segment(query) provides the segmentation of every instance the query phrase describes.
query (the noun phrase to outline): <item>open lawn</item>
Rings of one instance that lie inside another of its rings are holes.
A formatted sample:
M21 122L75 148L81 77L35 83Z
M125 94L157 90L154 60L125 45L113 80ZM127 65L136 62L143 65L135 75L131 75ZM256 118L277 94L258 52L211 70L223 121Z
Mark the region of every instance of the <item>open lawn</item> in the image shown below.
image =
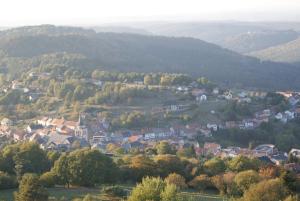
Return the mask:
M91 194L93 197L102 201L118 201L119 199L112 198L102 194L100 188L72 188L68 189L64 188L60 188L56 187L58 188L49 188L48 191L50 195L50 200L58 200L71 201L76 198L82 198L87 194ZM224 201L226 200L217 195L213 194L202 194L190 192L184 192L179 195L183 198L184 201ZM13 192L17 190L18 189L14 189L10 190L1 190L0 193L0 201L13 201Z

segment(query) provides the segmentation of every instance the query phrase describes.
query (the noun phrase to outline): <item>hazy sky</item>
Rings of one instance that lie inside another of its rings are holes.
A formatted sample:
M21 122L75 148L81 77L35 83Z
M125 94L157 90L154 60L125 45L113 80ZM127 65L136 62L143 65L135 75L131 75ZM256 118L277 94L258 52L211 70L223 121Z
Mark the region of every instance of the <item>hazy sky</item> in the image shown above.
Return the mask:
M288 20L293 21L300 20L300 0L1 0L0 15L0 26L11 26L31 24L59 24L88 25L94 25L113 22L167 20L228 20L267 21L274 20L272 21Z

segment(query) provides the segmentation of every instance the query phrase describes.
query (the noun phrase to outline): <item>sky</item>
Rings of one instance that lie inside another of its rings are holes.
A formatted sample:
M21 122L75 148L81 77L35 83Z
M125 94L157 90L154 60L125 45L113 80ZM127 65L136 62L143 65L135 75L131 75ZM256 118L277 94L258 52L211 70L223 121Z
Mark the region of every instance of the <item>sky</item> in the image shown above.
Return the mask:
M0 15L0 26L13 26L43 24L72 25L99 25L105 23L127 22L134 21L182 21L199 20L203 21L208 20L225 20L248 21L295 21L300 20L300 0L1 0Z

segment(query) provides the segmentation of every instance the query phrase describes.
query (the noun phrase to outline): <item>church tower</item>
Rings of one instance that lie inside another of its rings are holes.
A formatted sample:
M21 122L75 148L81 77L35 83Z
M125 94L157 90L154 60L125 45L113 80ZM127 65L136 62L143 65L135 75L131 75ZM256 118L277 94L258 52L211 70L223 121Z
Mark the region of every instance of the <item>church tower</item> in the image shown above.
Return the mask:
M86 126L85 125L85 121L84 123L85 118L86 117L80 114L78 120L77 125L75 129L75 136L81 138L85 139L87 142L89 139L88 130Z

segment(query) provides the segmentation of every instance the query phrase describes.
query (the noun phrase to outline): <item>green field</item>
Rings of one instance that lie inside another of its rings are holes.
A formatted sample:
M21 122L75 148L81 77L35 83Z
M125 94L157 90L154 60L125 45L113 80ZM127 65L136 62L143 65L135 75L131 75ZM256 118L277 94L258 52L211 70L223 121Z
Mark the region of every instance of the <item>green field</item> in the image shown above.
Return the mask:
M100 189L98 188L72 188L68 189L62 188L49 188L48 191L50 195L50 200L57 200L70 201L76 198L83 198L86 194L90 194L94 197L97 198L102 201L113 201L113 200L117 201L119 199L114 199L105 195L101 194ZM185 192L180 194L184 201L224 201L226 200L221 197L213 194L202 194L189 192ZM17 190L18 189L13 189L15 190L1 190L0 193L0 201L13 201L13 192Z

